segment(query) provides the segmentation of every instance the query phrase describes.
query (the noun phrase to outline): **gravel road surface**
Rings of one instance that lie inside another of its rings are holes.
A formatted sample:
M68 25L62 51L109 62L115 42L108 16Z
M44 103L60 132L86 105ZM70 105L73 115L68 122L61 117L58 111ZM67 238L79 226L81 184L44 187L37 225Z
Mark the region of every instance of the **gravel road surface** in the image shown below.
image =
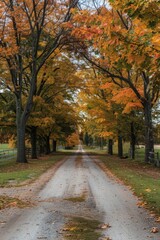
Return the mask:
M96 218L102 222L110 225L111 227L103 231L104 239L108 237L113 240L145 240L149 239L156 240L160 240L160 233L151 233L152 226L160 228L159 224L155 222L154 218L144 209L137 206L138 200L127 187L123 185L114 178L109 176L99 167L98 160L85 154L82 148L80 147L78 152L83 154L77 154L68 157L66 161L55 171L50 174L50 179L40 191L31 197L32 202L34 206L20 210L14 209L0 211L0 240L35 240L39 239L56 240L63 240L63 228L65 223L73 216L79 216ZM69 201L71 198L75 198L78 197L84 197L86 201L80 202ZM16 190L13 191L16 197Z

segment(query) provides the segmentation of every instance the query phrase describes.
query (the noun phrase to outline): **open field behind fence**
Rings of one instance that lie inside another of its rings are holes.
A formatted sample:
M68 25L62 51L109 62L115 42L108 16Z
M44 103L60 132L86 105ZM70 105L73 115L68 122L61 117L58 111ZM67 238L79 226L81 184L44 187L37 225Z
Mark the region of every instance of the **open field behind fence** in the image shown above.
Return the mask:
M17 149L5 149L1 150L0 148L0 162L2 160L6 160L4 159L8 160L16 157L17 151Z

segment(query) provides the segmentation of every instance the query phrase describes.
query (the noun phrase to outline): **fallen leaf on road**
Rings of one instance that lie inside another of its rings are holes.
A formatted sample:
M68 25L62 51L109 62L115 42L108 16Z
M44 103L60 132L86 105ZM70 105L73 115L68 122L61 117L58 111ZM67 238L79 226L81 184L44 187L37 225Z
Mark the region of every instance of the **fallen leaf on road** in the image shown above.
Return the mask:
M64 236L68 237L72 237L72 234L67 234Z
M148 203L141 201L137 203L137 205L140 209L140 207L143 207Z
M62 231L69 231L69 228L63 228Z
M153 227L151 230L152 233L155 233L159 232L159 231L157 227Z
M160 217L158 217L156 221L156 222L160 222Z
M5 221L0 221L0 224L5 224L7 222Z
M99 227L101 229L106 229L112 227L108 224L100 224Z
M7 205L7 207L13 207L17 206L17 202L15 201L16 202L12 202Z

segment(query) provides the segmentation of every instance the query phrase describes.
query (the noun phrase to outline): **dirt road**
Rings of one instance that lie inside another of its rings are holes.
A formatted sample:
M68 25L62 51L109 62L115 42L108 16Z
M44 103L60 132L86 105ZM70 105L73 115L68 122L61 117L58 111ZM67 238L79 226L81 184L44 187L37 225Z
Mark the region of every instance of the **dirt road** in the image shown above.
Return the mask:
M95 161L84 153L81 155L77 155L71 156L55 171L51 174L50 179L43 188L36 195L31 193L31 199L35 206L21 210L12 209L12 213L7 210L0 212L0 240L35 240L40 239L55 240L59 240L63 239L63 230L64 224L68 221L71 216L79 216L96 218L105 223L109 224L111 227L106 229L103 234L113 240L145 240L149 239L156 240L160 240L160 233L151 233L152 226L160 228L147 211L137 206L138 200L127 187L124 186L107 175L95 162ZM84 198L84 201L78 202L73 200L77 198ZM79 152L84 152L80 147ZM16 197L16 192L13 191Z

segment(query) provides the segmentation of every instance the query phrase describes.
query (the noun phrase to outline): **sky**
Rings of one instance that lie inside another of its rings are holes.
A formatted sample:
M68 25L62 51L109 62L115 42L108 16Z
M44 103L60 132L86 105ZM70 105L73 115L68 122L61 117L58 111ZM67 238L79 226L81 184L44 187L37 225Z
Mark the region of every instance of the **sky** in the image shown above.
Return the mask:
M93 9L98 8L103 5L104 5L109 8L110 6L107 0L80 0L82 7L83 8L89 8Z

